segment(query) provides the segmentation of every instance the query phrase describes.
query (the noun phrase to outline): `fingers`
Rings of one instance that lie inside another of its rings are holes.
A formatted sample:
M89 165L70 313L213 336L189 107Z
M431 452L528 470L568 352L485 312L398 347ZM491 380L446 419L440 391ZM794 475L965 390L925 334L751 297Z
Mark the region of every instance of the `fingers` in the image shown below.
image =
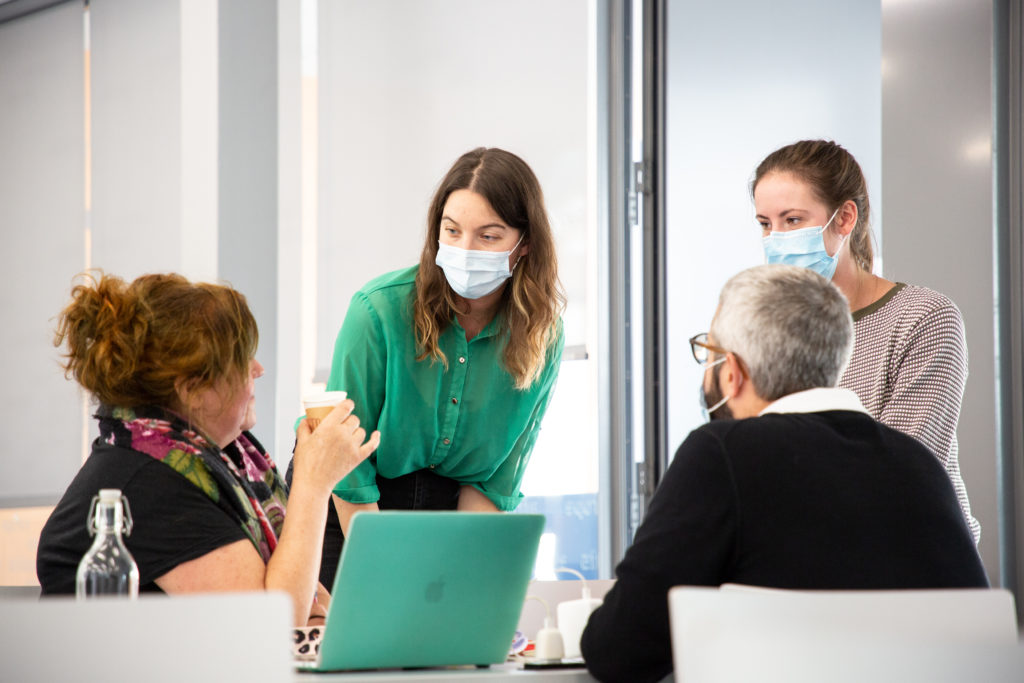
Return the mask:
M360 452L361 459L364 459L374 452L378 447L380 443L380 431L374 431L369 440L364 443L360 447Z
M340 403L326 416L321 420L321 424L325 423L334 424L340 424L350 417L354 407L354 402L350 399L346 399Z
M326 466L325 477L328 473L334 477L333 483L345 475L377 449L380 442L380 433L376 430L367 440L367 432L360 424L359 418L352 412L354 405L353 400L347 399L340 403L326 416L320 422L315 431L311 429L306 418L300 421L296 431L297 438L296 455L302 452L303 456L298 462L306 462L314 470ZM338 467L347 467L344 473L334 470Z
M334 417L329 428L339 428L344 434L358 435L358 442L361 443L365 438L365 431L359 427L360 423L358 416L351 412L352 405L346 406L345 403L352 404L351 400L346 400L332 411L328 417Z
M353 463L352 467L365 460L378 448L380 441L380 435L379 431L374 431L370 438L364 442L366 435L365 430L358 428L351 435L350 452L353 457Z

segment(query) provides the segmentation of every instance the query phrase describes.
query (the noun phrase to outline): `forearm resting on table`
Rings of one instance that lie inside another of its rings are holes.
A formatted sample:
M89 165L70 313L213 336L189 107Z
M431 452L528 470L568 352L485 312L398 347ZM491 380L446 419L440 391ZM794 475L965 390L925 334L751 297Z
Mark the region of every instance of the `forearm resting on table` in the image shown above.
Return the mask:
M347 537L352 517L358 512L376 512L380 510L377 502L367 503L353 503L346 501L334 494L331 495L338 515L341 529L344 536Z

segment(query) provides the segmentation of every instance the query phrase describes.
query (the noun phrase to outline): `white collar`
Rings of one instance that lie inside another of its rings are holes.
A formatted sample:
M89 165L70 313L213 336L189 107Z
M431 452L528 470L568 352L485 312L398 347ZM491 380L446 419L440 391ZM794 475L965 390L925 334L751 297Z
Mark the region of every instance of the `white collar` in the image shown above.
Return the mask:
M813 388L788 395L780 398L766 406L759 414L778 413L805 413L835 410L855 411L870 415L854 392L848 389L840 388Z

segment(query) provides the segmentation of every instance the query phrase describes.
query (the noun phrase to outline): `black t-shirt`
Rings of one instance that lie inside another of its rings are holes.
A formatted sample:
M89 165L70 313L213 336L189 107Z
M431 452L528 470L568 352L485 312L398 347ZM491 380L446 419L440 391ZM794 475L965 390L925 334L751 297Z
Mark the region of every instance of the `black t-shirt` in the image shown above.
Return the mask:
M123 538L138 567L140 576L139 590L160 592L154 581L180 564L199 557L218 548L247 537L240 524L219 507L201 490L169 466L151 456L128 449L112 446L97 440L89 457L70 485L43 528L38 547L36 564L42 595L74 594L77 565L92 543L86 525L92 498L103 488L119 488L128 501L134 525L130 536Z

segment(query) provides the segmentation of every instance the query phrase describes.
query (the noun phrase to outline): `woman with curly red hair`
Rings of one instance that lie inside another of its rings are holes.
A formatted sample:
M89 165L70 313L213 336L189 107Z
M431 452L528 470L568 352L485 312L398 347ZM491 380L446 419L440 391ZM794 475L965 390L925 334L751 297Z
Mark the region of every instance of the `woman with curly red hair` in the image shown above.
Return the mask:
M329 595L316 583L322 530L331 487L367 457L380 440L376 433L368 440L346 400L312 431L304 421L298 427L294 478L290 492L269 456L248 430L254 425L254 382L264 371L255 356L259 333L243 295L226 286L190 282L178 275L145 275L128 284L112 275L88 276L72 290L72 300L60 315L55 345L67 344L65 370L98 401L99 439L42 530L37 555L37 572L43 595L74 593L77 563L92 544L84 524L91 501L99 489L120 489L128 500L134 519L133 532L125 541L138 566L140 591L175 593L250 590L282 590L292 597L296 626L323 615Z

